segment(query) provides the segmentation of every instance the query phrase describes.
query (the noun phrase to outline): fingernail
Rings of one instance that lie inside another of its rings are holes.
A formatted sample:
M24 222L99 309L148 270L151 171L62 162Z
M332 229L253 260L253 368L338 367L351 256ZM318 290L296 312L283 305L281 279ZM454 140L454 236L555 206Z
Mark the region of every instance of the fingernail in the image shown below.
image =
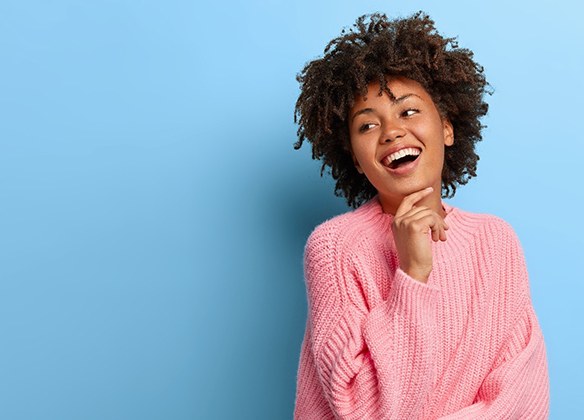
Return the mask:
M427 187L426 190L431 191L433 190L433 187Z

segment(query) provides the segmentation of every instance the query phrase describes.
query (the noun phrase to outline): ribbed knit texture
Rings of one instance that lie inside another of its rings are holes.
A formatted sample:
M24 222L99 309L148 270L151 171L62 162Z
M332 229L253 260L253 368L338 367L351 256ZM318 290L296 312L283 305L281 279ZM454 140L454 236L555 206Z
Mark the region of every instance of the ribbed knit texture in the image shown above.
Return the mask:
M527 272L521 247L513 229L501 219L490 215L468 213L443 203L449 228L446 242L432 242L433 270L426 285L414 279L401 270L391 230L392 215L384 213L376 197L354 211L336 217L318 226L308 239L305 251L305 274L309 311L299 364L295 414L295 419L393 419L404 420L427 419L547 419L549 409L549 381L543 336L531 303Z

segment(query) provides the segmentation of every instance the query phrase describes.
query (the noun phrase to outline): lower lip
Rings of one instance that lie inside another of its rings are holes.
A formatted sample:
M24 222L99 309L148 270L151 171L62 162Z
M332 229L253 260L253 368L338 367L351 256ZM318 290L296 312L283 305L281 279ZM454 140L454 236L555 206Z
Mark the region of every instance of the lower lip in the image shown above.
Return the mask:
M419 154L417 159L404 165L400 165L398 168L394 169L384 166L387 171L395 175L403 176L408 175L415 171L417 167L420 160L420 156Z

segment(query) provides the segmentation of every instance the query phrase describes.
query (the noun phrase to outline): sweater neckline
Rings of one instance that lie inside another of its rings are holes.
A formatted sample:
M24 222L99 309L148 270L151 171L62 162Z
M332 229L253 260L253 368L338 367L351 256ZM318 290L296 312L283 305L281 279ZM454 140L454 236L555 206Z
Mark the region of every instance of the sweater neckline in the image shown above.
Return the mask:
M445 219L449 226L447 233L447 240L444 242L440 241L432 243L432 252L436 262L446 262L467 249L469 243L477 233L477 229L483 219L480 215L474 215L470 213L462 211L460 209L442 201L442 206L446 213ZM369 227L372 235L378 237L384 243L387 237L392 235L391 225L395 216L389 213L384 213L378 195L377 195L359 207L356 211L359 215L360 219Z

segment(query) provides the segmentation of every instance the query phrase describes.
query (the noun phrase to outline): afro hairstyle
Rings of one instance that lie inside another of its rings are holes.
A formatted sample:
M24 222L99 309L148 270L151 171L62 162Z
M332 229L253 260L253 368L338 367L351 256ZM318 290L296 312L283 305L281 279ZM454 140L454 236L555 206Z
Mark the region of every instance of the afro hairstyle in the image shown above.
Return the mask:
M377 191L365 176L356 170L351 153L348 119L348 114L354 103L356 95L365 96L370 83L379 82L381 95L384 90L392 96L386 81L392 77L404 77L420 83L430 95L442 116L450 121L454 129L455 141L453 145L446 147L442 178L442 197L452 197L458 185L463 185L476 175L478 157L474 145L482 139L481 131L484 127L479 120L488 112L488 104L483 100L488 87L483 68L473 60L473 52L459 47L455 38L445 38L438 33L432 19L421 11L407 18L389 20L385 14L376 13L359 17L351 28L344 30L326 46L323 57L307 63L297 77L300 87L300 93L295 106L294 120L298 125L298 139L293 148L299 149L305 139L312 144L312 159L322 160L321 177L327 167L336 183L335 194L345 198L349 206L355 208L376 195Z

